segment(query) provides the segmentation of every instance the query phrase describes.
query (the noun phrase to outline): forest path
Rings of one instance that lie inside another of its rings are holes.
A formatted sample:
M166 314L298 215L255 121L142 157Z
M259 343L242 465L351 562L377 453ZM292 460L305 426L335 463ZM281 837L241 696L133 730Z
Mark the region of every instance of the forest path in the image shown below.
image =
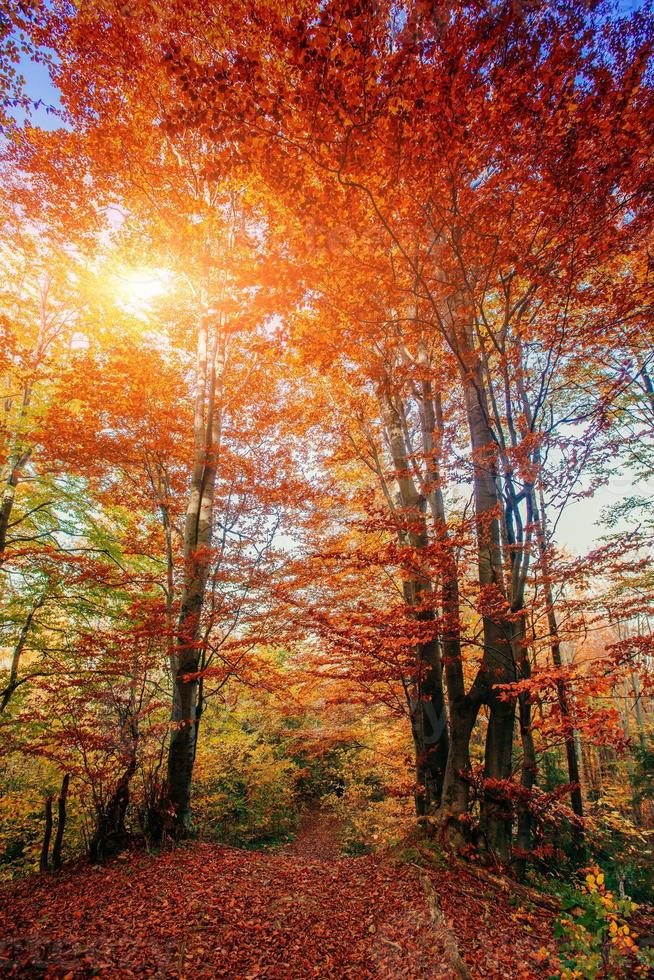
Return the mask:
M391 864L375 856L343 857L337 853L334 821L321 815L306 820L296 841L274 852L250 852L209 843L197 843L157 856L134 852L103 867L83 866L66 870L57 877L33 877L0 895L0 973L10 976L76 978L98 976L107 978L156 977L297 980L308 978L362 980L369 978L448 978L460 976L452 967L451 952L446 950L448 930L435 927L417 868ZM492 936L499 926L496 903L482 922L479 909L464 893L457 924L468 937L466 952L473 977L545 977L534 955L539 940L530 938L525 955L516 962L515 931ZM446 917L445 896L453 882L439 896ZM516 968L507 971L506 953Z
M282 853L310 860L332 861L342 858L340 835L342 820L337 816L326 809L311 809L306 812L301 819L297 834L291 842L282 848Z

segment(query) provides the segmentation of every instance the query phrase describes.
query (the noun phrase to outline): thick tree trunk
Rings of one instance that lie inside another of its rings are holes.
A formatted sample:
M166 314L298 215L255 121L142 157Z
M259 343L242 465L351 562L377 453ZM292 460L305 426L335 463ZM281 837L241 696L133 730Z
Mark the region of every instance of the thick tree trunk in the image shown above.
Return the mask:
M437 636L415 645L415 673L411 681L410 714L415 751L416 783L415 800L418 817L428 815L439 806L447 762L449 737L443 683L440 647ZM425 561L421 554L430 545L425 516L426 499L418 490L412 476L399 408L385 391L379 398L402 509L398 522L398 536L400 543L413 549L412 560L417 569L404 584L404 595L407 606L414 611L415 619L433 631L435 627L434 600L433 588L428 568L420 566Z
M439 813L440 836L455 846L465 845L469 838L467 821L461 819L468 813L470 806L470 788L472 783L470 753L470 739L478 713L481 704L469 696L452 697L450 684L448 687L450 723L450 745Z
M417 700L412 706L412 728L416 758L416 811L419 816L429 815L440 803L448 756L448 742L447 717L442 685L442 674L438 644L435 639L432 643L421 644L418 656L421 675L417 685Z
M487 787L481 809L481 826L488 847L500 861L506 863L510 856L512 818L510 802L500 783L511 779L515 710L515 702L500 699L497 685L514 682L517 678L511 641L512 623L501 615L506 602L502 557L500 518L501 508L497 485L496 446L489 423L481 369L468 338L462 338L461 345L469 370L461 371L473 458L473 481L478 547L478 568L482 607L496 607L498 612L483 612L484 653L481 671L481 679L490 713L486 740L484 774Z
M172 714L172 723L168 759L168 796L175 812L176 826L174 830L176 836L183 836L191 831L191 787L196 748L197 702L197 680L184 677L197 670L197 663L194 658L195 650L193 644L179 647Z
M485 758L484 771L485 787L481 810L481 826L488 848L500 862L507 863L510 858L512 823L512 807L505 783L512 779L513 739L515 720L515 703L500 700L494 687L491 685L487 701L489 708L489 718L485 748Z
M471 734L480 706L478 687L474 684L469 696L466 692L461 653L460 603L456 557L449 533L445 508L441 471L442 445L442 412L440 395L434 393L430 380L423 380L421 387L421 422L428 483L427 495L432 515L435 541L440 550L440 566L439 573L443 627L441 646L449 709L449 748L438 815L441 837L458 846L467 842L468 824L460 818L468 813L470 803L471 767L469 746Z

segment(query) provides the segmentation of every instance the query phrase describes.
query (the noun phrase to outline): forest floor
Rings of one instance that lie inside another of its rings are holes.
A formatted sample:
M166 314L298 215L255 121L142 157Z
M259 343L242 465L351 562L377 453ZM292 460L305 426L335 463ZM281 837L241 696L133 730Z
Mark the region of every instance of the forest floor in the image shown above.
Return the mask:
M4 976L78 978L97 976L106 978L157 977L292 980L306 978L361 980L368 978L537 978L549 975L537 952L542 946L552 949L548 912L516 908L507 891L462 866L427 870L373 856L343 857L338 848L338 822L327 814L310 814L293 843L273 851L246 851L211 843L194 843L156 856L134 851L104 866L76 865L56 875L34 876L0 892L0 972Z

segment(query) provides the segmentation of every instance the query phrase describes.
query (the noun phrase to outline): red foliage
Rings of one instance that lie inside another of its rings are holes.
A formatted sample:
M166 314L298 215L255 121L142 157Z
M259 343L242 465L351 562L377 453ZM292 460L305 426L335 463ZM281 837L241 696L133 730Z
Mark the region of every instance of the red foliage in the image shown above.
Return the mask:
M136 852L106 867L75 868L56 880L29 880L10 890L0 922L3 935L0 966L9 976L84 977L137 977L141 976L283 978L450 977L454 975L443 947L443 932L433 926L428 904L415 866L394 866L375 856L334 859L328 829L313 826L291 847L275 853L253 853L203 843L155 857ZM487 978L547 976L536 953L550 938L548 917L530 915L509 905L508 896L491 883L481 884L476 874L459 867L430 874L447 929L452 932L473 976Z

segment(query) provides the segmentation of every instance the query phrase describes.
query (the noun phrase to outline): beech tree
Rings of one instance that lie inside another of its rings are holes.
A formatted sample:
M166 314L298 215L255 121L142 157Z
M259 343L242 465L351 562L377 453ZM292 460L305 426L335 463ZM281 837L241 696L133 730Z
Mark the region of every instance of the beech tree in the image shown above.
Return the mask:
M48 135L29 125L13 128L5 154L14 203L3 215L33 280L28 290L11 281L1 297L7 388L0 554L23 581L8 635L11 652L0 709L13 727L32 697L67 719L51 744L38 730L39 751L69 767L96 800L92 852L126 840L134 777L142 767L149 787L139 798L142 825L154 835L191 833L194 766L206 711L211 732L229 732L229 721L215 722L214 703L232 712L238 685L280 695L288 657L299 656L336 702L347 695L393 724L401 715L411 756L414 804L421 823L452 848L478 847L522 875L528 858L544 857L544 813L566 814L581 859L588 751L626 752L635 729L647 749L647 719L624 709L627 696L639 705L651 656L651 585L644 567L649 530L620 534L577 557L558 533L560 515L619 465L649 476L652 411L650 308L652 21L643 11L621 19L600 3L372 4L340 0L286 5L100 2L88 6L58 2L41 7L22 25L31 42L52 54L52 75L62 94L62 129ZM62 660L51 660L52 637L62 625L60 602L72 623ZM556 752L565 756L566 786L549 787L545 766ZM157 281L141 307L129 284L145 275ZM107 738L83 759L91 733L100 723ZM598 652L587 637L596 630L604 637ZM609 520L637 509L630 499Z
M565 3L534 12L501 5L481 11L446 10L436 20L420 7L410 7L398 21L387 8L361 11L337 4L289 19L272 9L252 15L258 44L254 49L236 17L228 40L201 53L176 42L166 52L172 76L178 79L181 106L169 122L172 131L194 126L216 142L217 159L226 140L239 142L252 167L263 168L270 182L291 206L286 190L300 183L309 195L324 186L327 202L322 223L328 224L332 200L339 199L343 214L358 206L394 251L408 289L417 284L418 297L458 365L472 452L481 608L484 622L484 662L471 699L490 708L485 773L489 785L511 778L515 702L500 695L501 685L513 682L528 670L521 618L526 550L515 546L503 514L501 495L501 446L493 429L492 398L485 375L486 345L494 339L493 321L504 334L538 303L541 314L567 289L581 287L589 269L608 252L628 249L640 226L628 220L631 208L647 206L644 121L650 116L649 91L638 84L647 66L647 22L634 17L629 35L618 25L601 30L588 7ZM505 860L508 855L510 827L506 806L489 794L482 819L489 847ZM529 707L522 699L523 754L530 755ZM629 68L619 69L618 53L630 48ZM527 760L523 779L528 790L534 761ZM599 132L612 146L603 157ZM503 544L512 572L507 580ZM515 502L508 501L513 522L516 518Z

